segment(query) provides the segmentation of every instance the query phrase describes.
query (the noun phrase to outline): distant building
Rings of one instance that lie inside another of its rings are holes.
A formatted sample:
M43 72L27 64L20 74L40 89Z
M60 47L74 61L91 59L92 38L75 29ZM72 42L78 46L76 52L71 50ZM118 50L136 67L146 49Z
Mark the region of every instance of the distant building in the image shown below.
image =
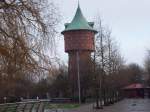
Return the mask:
M148 98L149 97L150 99L150 87L145 86L144 84L139 83L135 83L130 85L129 85L123 88L124 94L125 97L128 98Z

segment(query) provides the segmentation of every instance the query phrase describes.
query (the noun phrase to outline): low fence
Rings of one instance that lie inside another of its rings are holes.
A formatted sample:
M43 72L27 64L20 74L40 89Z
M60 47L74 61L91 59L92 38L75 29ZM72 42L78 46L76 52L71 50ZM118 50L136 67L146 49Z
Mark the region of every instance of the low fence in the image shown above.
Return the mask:
M37 100L33 101L29 100L31 101L26 101L14 103L10 103L0 104L0 112L34 112L32 111L37 112L44 112L45 106L48 104L49 100Z

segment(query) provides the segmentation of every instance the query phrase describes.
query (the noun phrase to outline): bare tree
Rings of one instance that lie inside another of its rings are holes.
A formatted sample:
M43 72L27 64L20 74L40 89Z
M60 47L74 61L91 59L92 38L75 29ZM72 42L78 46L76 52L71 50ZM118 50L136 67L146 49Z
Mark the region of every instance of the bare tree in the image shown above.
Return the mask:
M10 82L9 86L12 86L16 78L24 78L28 77L29 79L31 74L36 75L40 75L50 71L51 65L52 64L50 60L46 54L46 50L50 50L52 51L54 45L55 35L57 34L56 27L59 21L58 9L57 8L52 1L44 0L2 0L4 1L0 1L0 77L3 81L2 77L6 79L6 82ZM50 48L51 49L46 49L46 48Z
M100 77L99 82L102 82L98 85L102 85L100 87L101 98L102 97L104 98L100 100L104 100L104 104L107 105L109 104L108 100L110 101L111 98L110 98L115 90L114 89L115 87L112 75L115 75L119 70L123 64L123 59L120 54L117 44L112 37L111 32L108 28L103 25L102 22L101 18L98 18L96 24L97 25L96 28L98 32L98 36L97 34L95 42L96 50L95 55L96 59L96 63L99 69L99 73ZM111 79L112 77L112 81Z

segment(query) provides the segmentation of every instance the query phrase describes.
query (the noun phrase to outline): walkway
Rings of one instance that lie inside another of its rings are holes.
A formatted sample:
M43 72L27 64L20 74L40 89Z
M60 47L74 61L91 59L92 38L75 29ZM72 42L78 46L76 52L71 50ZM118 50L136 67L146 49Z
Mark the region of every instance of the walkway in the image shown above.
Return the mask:
M104 109L98 110L94 110L93 108L93 104L88 104L80 106L79 108L66 110L61 109L55 110L56 109L52 110L45 110L45 112L150 112L150 99L126 99L124 100L119 102L114 104L114 105L109 106L105 106ZM44 104L45 106L44 102L26 102L28 103L23 103L7 104L1 104L0 107L0 112L34 112L36 111L32 111L30 110L35 110L39 112L44 112L43 110Z
M88 105L82 106L81 107L76 109L64 111L67 112L150 112L150 99L126 99L124 100L119 102L111 106L107 106L103 108L105 109L99 110L93 110L92 105Z

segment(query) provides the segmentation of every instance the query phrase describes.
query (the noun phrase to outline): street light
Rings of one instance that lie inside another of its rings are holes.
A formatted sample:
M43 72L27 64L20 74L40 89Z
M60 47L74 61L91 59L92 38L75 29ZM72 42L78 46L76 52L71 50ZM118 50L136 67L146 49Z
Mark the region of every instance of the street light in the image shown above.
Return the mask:
M76 52L77 58L77 68L78 80L78 88L79 100L79 104L81 104L81 92L80 79L80 70L79 57L79 51Z

